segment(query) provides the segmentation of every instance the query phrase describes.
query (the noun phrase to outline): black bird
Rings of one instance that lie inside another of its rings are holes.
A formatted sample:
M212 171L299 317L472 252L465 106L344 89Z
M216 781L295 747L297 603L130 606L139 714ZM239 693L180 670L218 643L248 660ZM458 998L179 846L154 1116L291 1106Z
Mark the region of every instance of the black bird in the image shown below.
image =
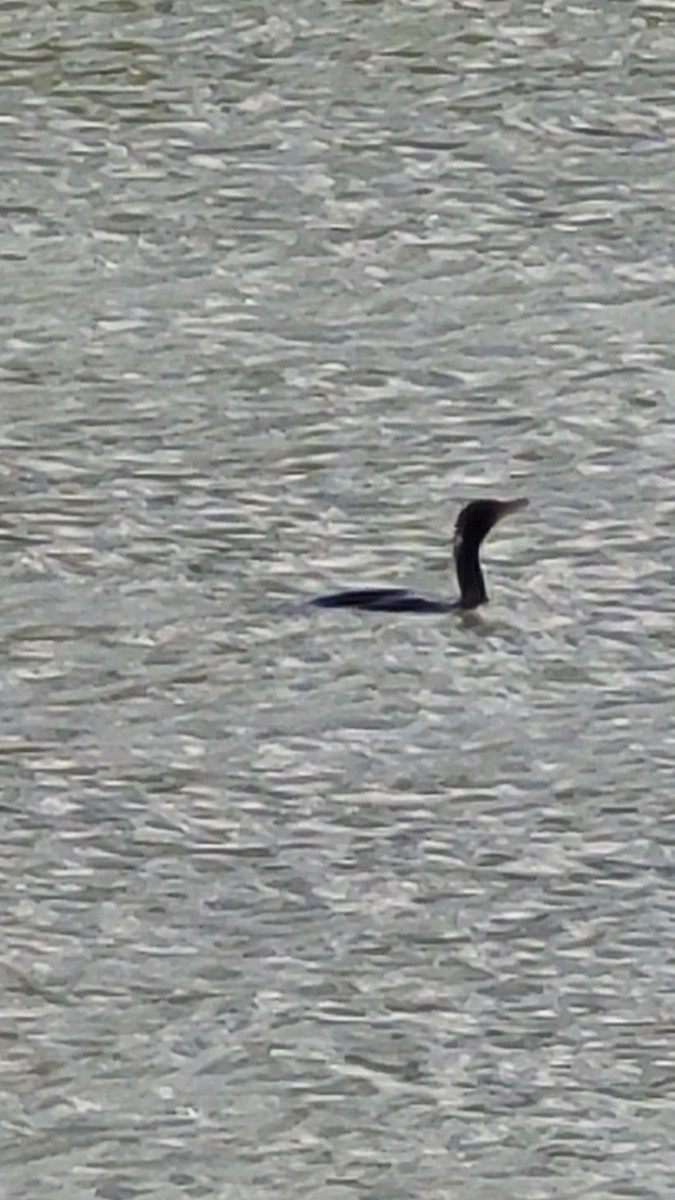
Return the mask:
M444 600L421 597L401 588L376 588L353 589L320 596L310 601L313 605L326 608L350 607L376 612L442 612L473 609L488 601L479 555L480 546L488 533L503 517L527 507L529 500L522 498L509 501L482 499L471 502L460 512L455 525L453 552L460 593L456 600Z

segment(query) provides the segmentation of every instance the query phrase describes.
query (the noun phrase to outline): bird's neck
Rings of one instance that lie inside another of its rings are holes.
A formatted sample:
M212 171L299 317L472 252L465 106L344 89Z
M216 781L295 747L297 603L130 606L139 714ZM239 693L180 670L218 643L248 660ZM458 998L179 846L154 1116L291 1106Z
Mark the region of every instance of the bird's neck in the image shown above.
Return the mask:
M455 563L460 593L459 607L466 609L471 609L487 602L487 594L479 558L478 547L462 541L455 553Z

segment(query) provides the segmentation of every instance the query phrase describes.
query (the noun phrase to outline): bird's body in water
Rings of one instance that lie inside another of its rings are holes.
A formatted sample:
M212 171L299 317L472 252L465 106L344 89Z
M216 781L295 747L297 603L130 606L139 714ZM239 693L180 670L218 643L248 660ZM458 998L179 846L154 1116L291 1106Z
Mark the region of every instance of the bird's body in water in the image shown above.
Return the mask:
M401 588L382 588L372 587L342 591L319 596L309 602L315 606L327 608L355 608L373 612L390 612L437 613L455 610L471 610L487 602L488 598L479 557L480 546L488 533L504 517L528 506L527 498L508 501L484 499L471 502L459 514L455 527L453 553L460 593L458 599L448 600L422 597Z

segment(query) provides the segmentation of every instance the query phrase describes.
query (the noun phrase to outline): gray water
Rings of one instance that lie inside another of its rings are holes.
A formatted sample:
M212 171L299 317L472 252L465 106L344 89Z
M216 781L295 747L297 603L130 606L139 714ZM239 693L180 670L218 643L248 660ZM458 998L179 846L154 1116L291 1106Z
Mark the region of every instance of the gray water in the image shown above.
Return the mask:
M675 11L661 2L320 2L20 2L1 4L0 538L2 543L0 1189L3 1200L128 1200L132 1198L516 1200L668 1198L675 1193L675 740L674 731ZM485 550L491 606L476 616L421 619L299 610L294 602L329 586L388 581L451 594L451 528L460 503L480 495L530 496L530 509L500 527Z

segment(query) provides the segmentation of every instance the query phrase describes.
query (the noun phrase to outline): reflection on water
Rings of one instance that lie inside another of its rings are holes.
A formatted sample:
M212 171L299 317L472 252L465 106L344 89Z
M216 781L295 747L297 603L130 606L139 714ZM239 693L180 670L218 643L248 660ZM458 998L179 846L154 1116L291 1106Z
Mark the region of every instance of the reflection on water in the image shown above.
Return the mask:
M672 1145L673 742L672 441L672 22L662 4L630 6L349 4L332 8L306 0L296 5L7 5L0 13L5 78L0 499L4 570L0 728L4 830L0 845L4 953L3 1180L11 1200L128 1196L441 1197L546 1200L563 1195L672 1197L675 1181ZM530 495L530 510L490 539L485 555L491 606L477 614L427 619L298 610L296 602L328 586L389 583L452 593L451 531L459 504L479 494Z

